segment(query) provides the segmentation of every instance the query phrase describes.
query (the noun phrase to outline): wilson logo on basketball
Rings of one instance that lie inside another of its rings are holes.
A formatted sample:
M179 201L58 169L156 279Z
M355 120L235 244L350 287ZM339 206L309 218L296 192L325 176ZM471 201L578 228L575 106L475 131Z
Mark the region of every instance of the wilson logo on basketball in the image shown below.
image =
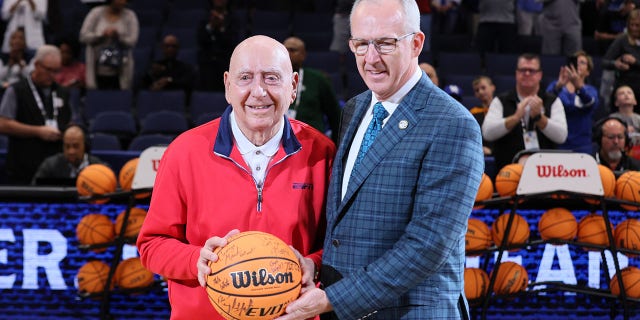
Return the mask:
M276 284L281 284L294 283L293 275L291 272L271 274L267 272L264 268L257 271L259 272L253 271L254 272L246 271L239 271L230 273L232 280L233 286L236 288L246 288L250 286L258 287Z
M566 168L562 165L553 166L549 165L536 165L538 177L544 178L548 178L550 177L554 178L563 177L587 177L587 169L572 169Z

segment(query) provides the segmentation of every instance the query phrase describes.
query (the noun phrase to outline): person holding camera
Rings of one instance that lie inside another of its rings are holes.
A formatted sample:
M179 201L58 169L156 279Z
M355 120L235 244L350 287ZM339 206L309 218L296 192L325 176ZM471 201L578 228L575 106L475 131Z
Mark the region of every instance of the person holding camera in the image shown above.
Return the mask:
M558 149L568 150L590 154L592 151L592 126L594 113L598 106L598 90L593 86L586 84L585 80L589 75L593 67L593 62L590 56L584 51L578 51L568 58L567 65L561 67L557 80L552 81L548 86L546 91L555 95L560 99L564 107L567 122L568 134L567 138L564 143L558 145Z

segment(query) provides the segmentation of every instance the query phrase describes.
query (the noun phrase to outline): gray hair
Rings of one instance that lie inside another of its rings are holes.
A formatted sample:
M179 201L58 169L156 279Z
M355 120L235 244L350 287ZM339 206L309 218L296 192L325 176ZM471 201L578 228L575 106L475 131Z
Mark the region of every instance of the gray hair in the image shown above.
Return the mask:
M404 32L415 32L420 31L420 13L419 9L415 0L396 0L401 4L402 10L402 14L404 18ZM354 10L359 4L366 2L378 3L379 4L388 0L356 0L353 5L351 11L350 20L351 20Z
M46 44L41 46L40 46L37 50L33 58L33 63L38 62L42 60L46 57L50 55L54 55L61 58L61 54L59 48L55 46Z

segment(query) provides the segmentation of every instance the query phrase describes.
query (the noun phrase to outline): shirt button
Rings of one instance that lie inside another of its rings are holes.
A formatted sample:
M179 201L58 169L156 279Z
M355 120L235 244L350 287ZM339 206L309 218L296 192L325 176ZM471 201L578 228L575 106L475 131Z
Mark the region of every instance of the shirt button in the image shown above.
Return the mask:
M259 167L258 165L256 168L257 171L260 171L261 169L260 165Z
M340 245L340 241L337 239L333 239L332 241L332 245L335 247L339 247Z
M256 155L260 155L261 153L260 149L259 151L258 149L255 153Z

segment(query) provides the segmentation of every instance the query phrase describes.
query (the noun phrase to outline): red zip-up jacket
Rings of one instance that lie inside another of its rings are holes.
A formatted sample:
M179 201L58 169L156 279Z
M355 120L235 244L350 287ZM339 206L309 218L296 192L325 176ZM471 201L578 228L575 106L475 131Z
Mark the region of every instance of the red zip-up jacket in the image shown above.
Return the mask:
M169 146L162 157L154 186L149 210L138 238L137 244L143 265L150 270L167 278L172 319L223 319L215 310L208 299L206 290L198 284L196 263L199 256L199 251L207 239L216 236L222 237L235 228L244 231L256 230L274 234L314 261L319 271L326 224L325 215L326 195L335 148L333 142L323 134L304 123L286 118L281 146L269 164L263 186L260 190L255 183L248 167L234 144L229 117L231 107L220 118L190 130L177 137Z

